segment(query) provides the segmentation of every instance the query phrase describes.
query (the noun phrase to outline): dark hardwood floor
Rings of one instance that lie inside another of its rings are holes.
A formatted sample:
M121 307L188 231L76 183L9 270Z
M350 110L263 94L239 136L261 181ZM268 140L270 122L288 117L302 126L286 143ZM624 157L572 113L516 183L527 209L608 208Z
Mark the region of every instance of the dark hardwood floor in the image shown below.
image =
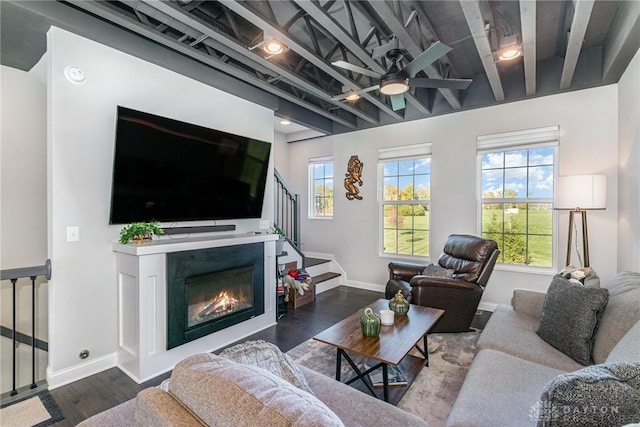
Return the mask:
M284 353L325 329L350 315L356 310L365 306L379 298L385 297L382 293L347 287L338 287L318 295L315 302L295 310L291 310L273 326L242 340L264 340L276 344ZM142 384L137 384L116 367L51 391L51 393L66 418L54 426L74 426L89 417L126 401L136 396L139 391L145 388L157 385L170 376L170 372L162 375Z

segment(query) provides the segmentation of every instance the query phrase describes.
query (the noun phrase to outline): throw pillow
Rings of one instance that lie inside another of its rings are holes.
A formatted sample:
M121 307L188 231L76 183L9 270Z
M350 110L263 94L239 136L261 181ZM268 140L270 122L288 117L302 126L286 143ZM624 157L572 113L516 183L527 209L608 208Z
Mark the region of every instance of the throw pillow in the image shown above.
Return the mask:
M316 397L292 385L284 380L257 366L240 364L214 354L207 353L192 356L178 363L172 373L169 392L207 425L214 426L254 427L325 426L344 426L338 416Z
M591 364L593 342L599 319L608 302L609 291L604 288L589 288L571 282L559 275L555 275L546 294L539 326L537 333L543 340L583 365Z
M453 269L447 269L435 264L429 264L423 269L422 275L434 277L440 277L449 278L453 275L454 271Z
M624 362L591 366L572 372L557 376L544 387L539 404L538 426L552 427L571 426L598 426L611 425L620 426L640 420L640 362Z
M248 341L223 350L219 355L238 363L252 365L260 367L285 380L297 387L314 395L302 372L289 356L285 354L275 345L261 340L257 341Z

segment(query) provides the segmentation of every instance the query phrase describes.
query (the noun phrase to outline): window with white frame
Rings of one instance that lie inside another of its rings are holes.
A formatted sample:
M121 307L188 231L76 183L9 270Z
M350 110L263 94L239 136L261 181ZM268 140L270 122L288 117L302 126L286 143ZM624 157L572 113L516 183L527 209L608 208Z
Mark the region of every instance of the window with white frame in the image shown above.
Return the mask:
M384 255L401 255L425 257L429 257L430 201L431 155L431 143L410 146L378 150L378 174L380 183L379 208L381 231L381 244L380 253Z
M333 160L329 157L310 159L309 164L309 218L333 218L334 193L333 172Z
M499 263L513 265L543 267L553 267L554 218L553 211L553 198L556 157L559 129L555 126L546 128L477 137L478 154L480 162L480 225L482 236L496 241L500 250Z

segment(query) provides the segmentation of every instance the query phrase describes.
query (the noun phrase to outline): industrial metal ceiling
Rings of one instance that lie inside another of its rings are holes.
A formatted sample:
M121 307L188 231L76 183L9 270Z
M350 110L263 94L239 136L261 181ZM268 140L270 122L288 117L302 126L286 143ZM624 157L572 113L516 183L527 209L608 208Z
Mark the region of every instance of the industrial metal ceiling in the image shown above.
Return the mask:
M69 1L65 2L5 1L1 2L2 34L1 59L3 64L27 70L44 52L44 32L49 25L55 25L177 70L231 93L274 108L276 114L325 133L338 133L512 101L617 82L640 45L640 7L636 1L589 0L567 1L484 1L469 0L421 1L274 0L268 1L127 0L123 1ZM467 90L444 88L411 88L405 95L405 108L394 111L388 97L376 91L363 93L358 101L335 100L336 95L378 84L378 79L335 66L331 62L344 61L383 75L391 64L386 57L372 58L372 51L393 39L397 40L406 61L410 61L438 41L453 48L450 52L418 72L418 77L434 79L464 78L474 80ZM499 46L515 39L522 48L522 56L512 61L497 60ZM271 37L285 44L286 50L278 55L266 54L260 45ZM202 66L211 71L208 77L203 75Z

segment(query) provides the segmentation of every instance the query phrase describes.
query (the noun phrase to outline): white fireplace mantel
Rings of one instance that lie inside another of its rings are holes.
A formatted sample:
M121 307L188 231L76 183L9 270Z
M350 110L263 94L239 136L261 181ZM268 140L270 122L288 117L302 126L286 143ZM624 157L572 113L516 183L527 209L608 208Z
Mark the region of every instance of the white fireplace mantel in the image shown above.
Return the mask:
M118 367L135 381L141 383L172 369L179 361L193 354L213 351L275 324L275 287L276 273L275 242L277 234L226 234L213 236L190 238L165 238L141 245L124 244L114 244L113 249L116 253L118 296ZM264 299L264 314L169 350L167 350L167 310L166 253L214 248L255 243L264 243Z

